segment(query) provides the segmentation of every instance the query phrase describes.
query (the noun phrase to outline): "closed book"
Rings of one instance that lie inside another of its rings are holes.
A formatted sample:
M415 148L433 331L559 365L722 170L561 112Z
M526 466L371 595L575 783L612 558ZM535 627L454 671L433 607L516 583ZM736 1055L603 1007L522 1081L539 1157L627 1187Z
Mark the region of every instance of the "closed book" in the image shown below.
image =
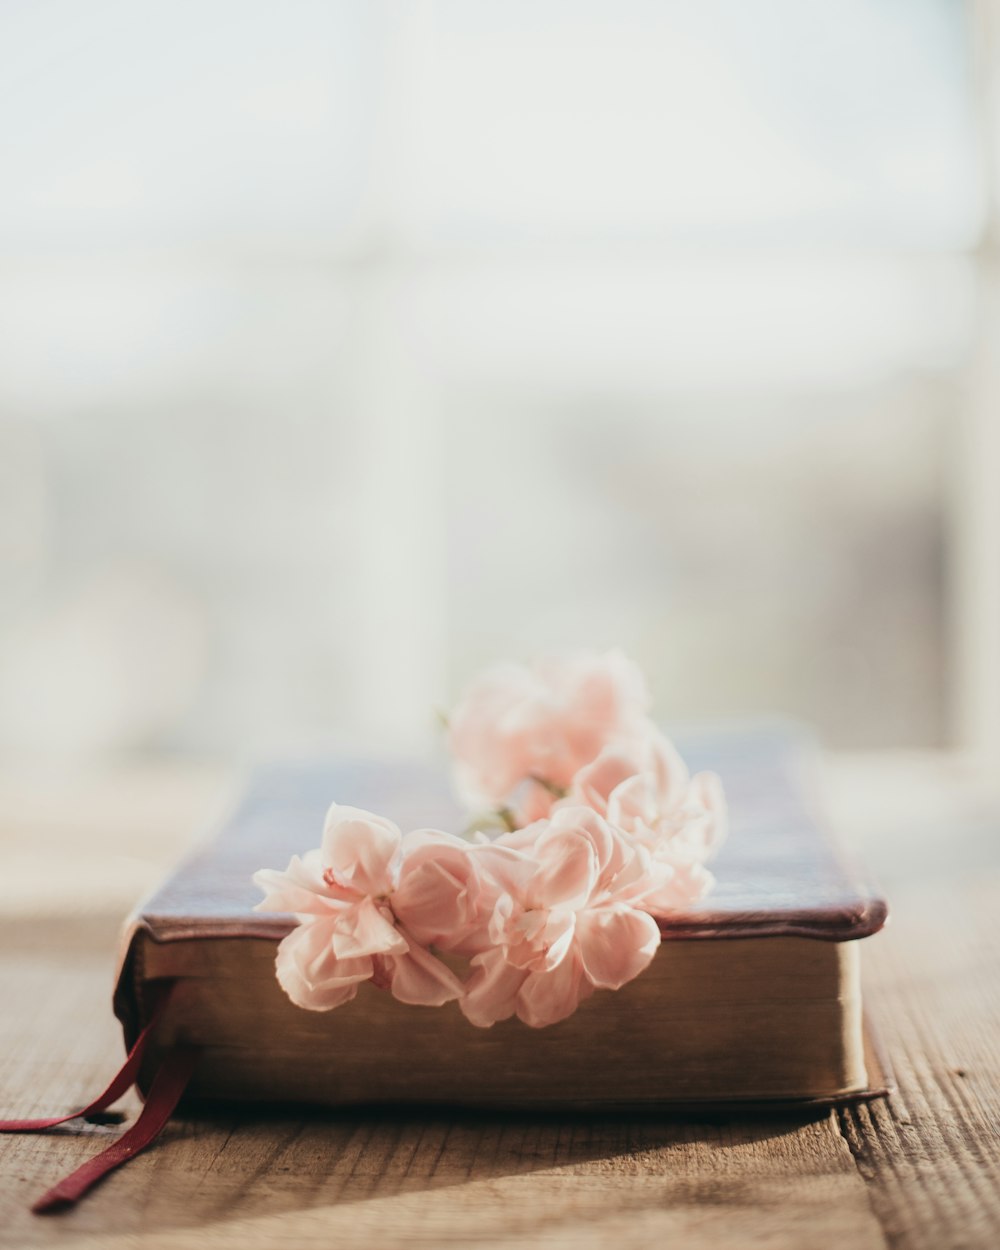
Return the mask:
M260 771L223 827L138 910L127 925L114 1004L129 1046L150 1020L164 984L172 984L168 1004L156 1013L138 1082L145 1089L166 1053L179 1046L198 1048L188 1098L329 1105L396 1104L597 1108L626 1106L821 1103L871 1096L883 1090L886 1077L866 1034L861 997L860 944L886 921L886 905L845 863L817 817L812 777L815 754L807 737L780 725L693 735L678 742L692 768L712 768L723 778L730 809L730 835L713 867L718 884L701 903L661 920L662 943L647 971L616 992L597 992L561 1023L535 1030L513 1018L483 1030L468 1023L454 1002L438 1008L408 1006L366 983L353 1001L330 1012L308 1012L289 1002L273 973L277 945L295 918L254 912L259 895L250 878L258 867L284 867L291 855L318 844L326 810L332 801L379 811L406 829L431 826L456 832L466 824L442 769L422 763L370 760L276 767Z

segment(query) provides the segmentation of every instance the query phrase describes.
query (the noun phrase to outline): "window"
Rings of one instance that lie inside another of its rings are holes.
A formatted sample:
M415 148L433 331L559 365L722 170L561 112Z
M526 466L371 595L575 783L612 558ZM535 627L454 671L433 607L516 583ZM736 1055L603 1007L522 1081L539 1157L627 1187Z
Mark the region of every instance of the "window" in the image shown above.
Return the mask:
M475 666L496 655L578 643L621 642L638 656L675 720L775 709L815 721L832 742L856 747L984 741L1000 700L988 628L998 592L983 555L995 526L983 481L994 438L988 357L990 198L980 153L990 116L973 91L968 10L953 1L613 3L126 3L8 4L0 18L0 140L7 187L1 201L0 554L0 736L18 748L93 751L140 746L260 750L333 742L426 746L437 706Z

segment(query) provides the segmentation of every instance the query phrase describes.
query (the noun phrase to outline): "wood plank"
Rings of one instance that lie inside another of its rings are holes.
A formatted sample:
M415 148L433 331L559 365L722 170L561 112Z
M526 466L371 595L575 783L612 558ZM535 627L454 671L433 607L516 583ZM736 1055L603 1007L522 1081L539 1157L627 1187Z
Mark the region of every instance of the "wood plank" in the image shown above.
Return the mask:
M912 1250L940 1250L953 1247L973 1250L1000 1245L1000 813L998 795L956 761L939 761L930 769L922 759L841 760L831 768L830 787L836 824L878 873L893 906L890 927L866 946L865 990L899 1087L892 1099L840 1112L841 1129L869 1186L873 1207L892 1246Z
M899 901L892 939L872 945L870 993L878 1008L881 1033L895 1070L899 1090L891 1100L840 1112L842 1131L871 1189L874 1208L894 1245L933 1250L946 1246L980 1247L1000 1244L1000 998L996 978L999 952L994 918L1000 913L1000 890L964 890L946 893L939 888L898 890ZM929 914L936 918L931 927L924 920Z

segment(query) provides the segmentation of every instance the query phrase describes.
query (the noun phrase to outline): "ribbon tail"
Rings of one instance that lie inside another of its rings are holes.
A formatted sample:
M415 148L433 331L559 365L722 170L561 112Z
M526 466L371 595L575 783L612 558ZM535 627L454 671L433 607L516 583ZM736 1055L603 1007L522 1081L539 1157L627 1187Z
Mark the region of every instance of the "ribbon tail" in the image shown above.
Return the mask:
M142 1111L135 1123L115 1142L99 1154L82 1165L41 1196L30 1209L37 1214L53 1213L71 1207L105 1176L152 1144L170 1118L186 1088L196 1065L199 1053L196 1047L182 1046L168 1051L156 1073Z
M166 985L155 1005L149 1021L140 1033L121 1067L103 1092L85 1107L61 1116L45 1118L0 1120L0 1132L31 1132L42 1131L95 1112L105 1110L125 1094L134 1084L139 1072L151 1034L161 1018L170 996L171 984Z

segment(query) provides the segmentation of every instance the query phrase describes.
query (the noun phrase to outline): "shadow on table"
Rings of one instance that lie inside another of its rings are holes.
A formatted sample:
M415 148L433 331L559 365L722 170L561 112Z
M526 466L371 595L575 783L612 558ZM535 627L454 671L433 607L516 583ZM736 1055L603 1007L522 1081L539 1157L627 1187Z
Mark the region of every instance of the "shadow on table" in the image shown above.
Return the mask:
M251 1221L312 1208L346 1208L353 1204L474 1185L484 1204L500 1201L496 1182L550 1172L554 1184L565 1178L610 1182L602 1187L610 1205L637 1203L639 1197L626 1182L630 1178L663 1178L670 1186L671 1202L723 1205L744 1200L739 1165L721 1171L715 1164L724 1150L730 1158L782 1155L781 1140L830 1115L825 1109L775 1113L737 1119L728 1114L669 1115L650 1111L610 1114L444 1111L440 1108L322 1110L212 1107L203 1103L171 1125L147 1159L150 1169L133 1191L143 1210L140 1227L177 1230L219 1221ZM100 1226L99 1206L114 1212L116 1227L129 1228L129 1195L120 1191L112 1202L113 1178L91 1197L90 1228ZM506 1202L532 1198L515 1184L503 1187Z

